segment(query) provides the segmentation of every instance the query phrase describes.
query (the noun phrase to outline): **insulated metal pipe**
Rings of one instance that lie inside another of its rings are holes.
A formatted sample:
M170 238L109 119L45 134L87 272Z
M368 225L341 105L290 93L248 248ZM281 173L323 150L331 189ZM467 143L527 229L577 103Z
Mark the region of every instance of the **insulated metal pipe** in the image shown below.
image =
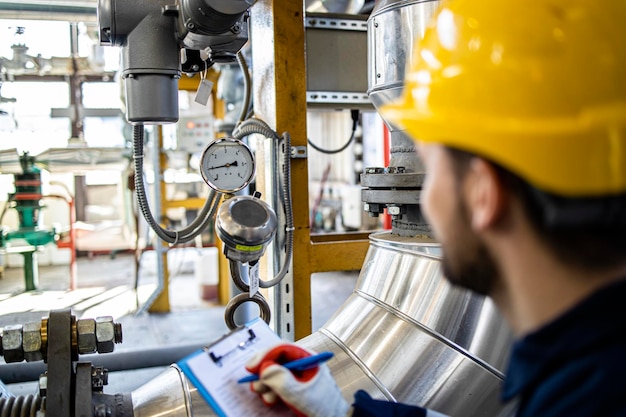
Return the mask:
M441 274L440 247L435 243L404 238L385 233L370 236L370 249L353 293L320 330L296 343L314 351L332 351L335 357L327 363L346 401L352 402L354 392L361 388L376 398L428 407L452 416L500 417L513 415L511 407L503 407L499 401L499 393L512 333L489 299L452 286ZM215 415L180 371L174 366L132 394L136 416L210 416Z
M88 361L95 366L100 366L105 368L112 372L158 367L166 367L186 356L202 348L203 344L196 344L177 345L164 347L127 351L115 352L104 355L81 355L81 361ZM39 376L45 372L47 367L43 361L33 362L7 363L0 366L0 380L7 384L19 383L38 380Z

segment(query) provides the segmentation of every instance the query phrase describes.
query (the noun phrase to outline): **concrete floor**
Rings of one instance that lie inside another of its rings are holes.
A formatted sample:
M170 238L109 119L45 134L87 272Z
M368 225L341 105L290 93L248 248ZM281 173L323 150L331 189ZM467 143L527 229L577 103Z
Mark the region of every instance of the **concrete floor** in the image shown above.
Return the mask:
M172 250L168 257L170 269L170 288L169 292L171 312L163 314L137 313L137 306L143 306L156 287L157 280L154 256L142 256L137 292L134 290L135 282L134 258L131 254L121 253L114 256L107 254L89 258L81 257L77 261L78 278L77 289L69 290L69 266L39 266L39 285L36 291L24 292L23 268L6 268L0 282L0 327L12 324L21 324L39 320L51 310L70 308L77 318L90 318L109 315L122 324L124 339L122 345L116 345L116 352L137 351L167 347L209 344L228 331L223 319L224 307L213 301L206 301L201 298L200 285L194 274L195 258L199 255L195 247ZM355 285L359 272L313 274L311 282L312 288L312 323L314 331L323 325L350 294ZM162 367L111 373L105 393L127 392L141 385L162 371ZM29 394L36 388L35 382L8 384L9 389L16 395Z

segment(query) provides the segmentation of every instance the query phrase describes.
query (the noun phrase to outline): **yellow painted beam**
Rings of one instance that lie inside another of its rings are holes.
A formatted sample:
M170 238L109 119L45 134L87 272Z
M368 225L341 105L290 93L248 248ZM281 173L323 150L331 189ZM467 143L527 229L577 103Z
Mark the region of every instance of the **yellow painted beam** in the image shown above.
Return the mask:
M255 115L276 129L279 134L286 131L291 135L292 146L306 146L306 88L305 43L303 2L290 0L266 0L255 4L252 10L252 32L253 75ZM310 280L311 272L309 259L308 176L306 159L294 159L291 166L292 176L292 191L294 222L293 280L294 310L294 338L299 339L311 333L311 293Z
M167 250L165 250L162 255L163 265L163 287L161 292L150 307L148 311L151 313L163 313L171 311L169 296L169 271L167 259ZM163 145L163 129L160 124L157 128L157 140L158 138L157 148L159 151L159 167L154 167L159 170L158 178L162 178L163 171L167 164L167 157L164 152L161 152ZM162 207L166 200L166 185L164 181L159 182L161 197L161 203ZM157 244L161 244L167 246L163 241L157 239Z
M284 0L268 0L256 3L252 11L252 40L255 116L275 127L279 134L286 131L291 134L292 146L307 146L306 111L306 96L305 34L302 1ZM292 159L291 172L294 224L293 273L294 319L294 335L297 340L310 334L312 329L311 318L311 274L317 272L360 270L369 246L368 234L319 237L311 237L309 224L308 161L304 159ZM264 192L266 178L259 174L257 181L260 191Z
M350 240L319 241L310 243L310 263L312 272L349 271L360 270L369 246L369 239L358 239L354 238Z
M182 207L188 210L199 210L205 205L206 199L198 198L188 198L183 200L164 200L163 203L162 209L165 210L169 208L177 208Z

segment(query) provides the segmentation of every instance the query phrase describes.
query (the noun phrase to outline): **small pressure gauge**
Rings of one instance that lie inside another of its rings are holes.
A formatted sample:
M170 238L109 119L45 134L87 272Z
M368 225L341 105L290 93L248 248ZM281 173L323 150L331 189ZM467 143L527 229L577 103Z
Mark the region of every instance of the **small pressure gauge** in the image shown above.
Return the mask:
M225 193L232 193L240 190L249 184L254 177L255 171L255 164L253 155L249 147L243 141L233 138L226 138L215 139L203 151L200 161L200 172L204 180L209 186L217 191Z

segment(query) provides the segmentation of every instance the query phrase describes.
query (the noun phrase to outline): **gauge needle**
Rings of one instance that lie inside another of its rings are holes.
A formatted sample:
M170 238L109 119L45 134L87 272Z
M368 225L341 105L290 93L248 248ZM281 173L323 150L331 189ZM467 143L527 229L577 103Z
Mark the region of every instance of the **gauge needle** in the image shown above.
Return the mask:
M233 161L235 162L225 164L220 166L209 167L208 169L210 170L215 169L227 167L226 168L233 166L238 166L238 162L237 161Z

